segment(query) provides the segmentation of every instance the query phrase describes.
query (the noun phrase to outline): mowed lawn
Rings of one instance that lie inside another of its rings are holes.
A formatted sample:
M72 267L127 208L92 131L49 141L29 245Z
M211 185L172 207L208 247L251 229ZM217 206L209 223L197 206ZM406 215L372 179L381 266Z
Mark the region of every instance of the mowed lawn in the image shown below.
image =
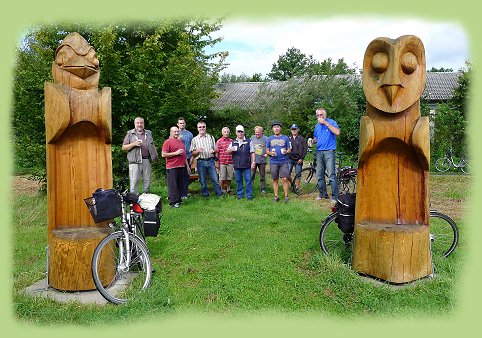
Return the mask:
M192 196L177 210L168 207L166 190L162 180L157 180L152 192L163 195L164 209L159 237L147 239L155 270L151 286L141 298L124 305L84 305L77 303L58 303L52 300L23 295L24 288L45 277L47 236L46 219L46 197L36 193L17 192L12 199L12 214L13 299L15 316L24 321L47 324L70 323L90 325L121 322L125 320L136 321L149 318L171 317L185 312L231 315L274 312L342 317L372 316L376 318L415 317L421 314L446 315L453 311L457 303L456 292L464 262L465 240L464 206L470 195L471 176L433 176L431 182L432 206L452 216L460 228L460 243L453 255L448 258L434 257L435 276L401 287L396 287L359 276L348 263L322 254L318 242L320 223L331 211L327 201L314 202L315 195L300 197L291 194L290 203L274 202L271 188L266 195L259 194L257 184L253 201L237 200L235 196L202 198L197 181L191 186Z

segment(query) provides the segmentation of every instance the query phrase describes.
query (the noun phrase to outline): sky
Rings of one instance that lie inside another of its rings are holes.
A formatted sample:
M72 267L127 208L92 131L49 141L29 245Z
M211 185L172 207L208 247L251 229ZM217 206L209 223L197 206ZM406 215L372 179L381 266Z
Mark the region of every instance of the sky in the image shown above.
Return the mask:
M363 56L368 45L372 40L378 37L386 37L394 39L404 35L416 35L421 39L425 47L427 69L436 68L451 68L456 71L465 66L465 61L470 59L469 52L468 39L462 26L456 22L426 21L417 19L405 18L396 19L392 18L385 19L380 17L340 17L315 20L292 20L294 19L264 21L230 20L225 21L222 28L211 35L215 37L222 37L223 41L215 45L214 49L206 49L207 53L226 50L230 53L226 61L230 65L221 72L238 75L244 74L249 76L255 73L261 73L263 77L270 72L273 64L291 47L295 47L308 56L312 55L315 60L322 61L330 57L336 64L339 58L344 58L345 63L350 67L362 68Z

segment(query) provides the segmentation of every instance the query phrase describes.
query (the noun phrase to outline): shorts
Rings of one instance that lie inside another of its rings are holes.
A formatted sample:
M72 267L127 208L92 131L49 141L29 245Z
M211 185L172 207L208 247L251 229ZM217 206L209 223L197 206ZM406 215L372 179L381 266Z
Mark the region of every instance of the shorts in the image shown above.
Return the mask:
M234 176L234 169L233 164L220 164L219 167L219 180L225 181L224 180L232 181Z
M288 168L288 163L284 163L280 164L276 163L270 163L270 168L271 176L273 180L280 178L278 177L285 178L290 178L290 174Z

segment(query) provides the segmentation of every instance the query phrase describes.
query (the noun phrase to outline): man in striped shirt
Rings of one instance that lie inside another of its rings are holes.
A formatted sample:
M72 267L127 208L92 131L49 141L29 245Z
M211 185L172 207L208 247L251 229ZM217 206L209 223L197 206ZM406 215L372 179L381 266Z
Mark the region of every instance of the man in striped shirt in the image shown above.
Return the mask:
M219 172L219 176L220 184L222 191L228 194L232 194L231 187L231 182L234 175L234 171L232 154L226 152L228 148L231 144L233 140L229 137L230 133L230 130L227 126L222 129L222 137L218 139L216 143L218 155Z
M206 133L206 123L203 121L199 121L197 125L198 135L193 138L190 149L193 158L197 158L197 170L201 186L201 192L204 197L209 197L209 192L207 184L207 175L209 174L216 194L218 197L222 196L222 191L218 182L218 177L214 161L214 157L217 151L215 140L213 136Z

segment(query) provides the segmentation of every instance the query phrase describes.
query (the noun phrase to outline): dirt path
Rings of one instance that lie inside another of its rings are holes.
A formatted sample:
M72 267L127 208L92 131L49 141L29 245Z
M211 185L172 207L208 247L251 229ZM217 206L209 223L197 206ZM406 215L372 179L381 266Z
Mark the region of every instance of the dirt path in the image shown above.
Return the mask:
M12 193L14 196L21 195L32 195L38 192L38 190L40 186L39 182L35 180L27 178L27 176L12 176L11 179L11 183Z

